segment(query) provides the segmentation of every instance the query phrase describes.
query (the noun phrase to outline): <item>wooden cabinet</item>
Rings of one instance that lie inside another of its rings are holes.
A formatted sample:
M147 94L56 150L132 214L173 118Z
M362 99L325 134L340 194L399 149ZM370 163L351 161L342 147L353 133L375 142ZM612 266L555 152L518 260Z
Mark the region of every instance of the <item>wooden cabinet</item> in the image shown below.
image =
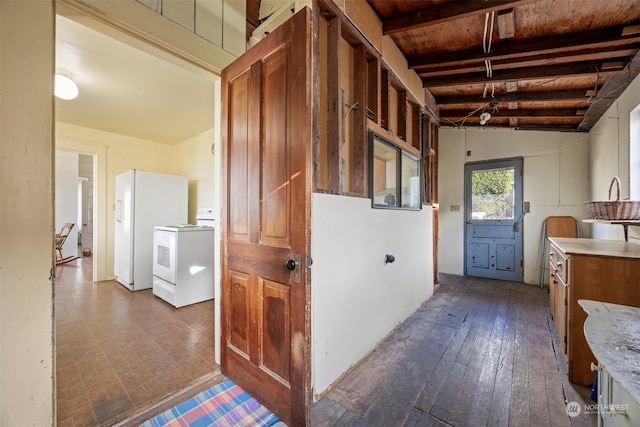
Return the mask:
M598 416L598 425L605 427L631 427L640 425L640 404L636 400L632 398L628 391L621 387L620 383L613 378L607 368L603 368L599 371L598 396L597 400Z
M590 368L592 362L597 362L584 337L583 326L587 315L578 305L578 299L586 299L640 307L640 245L621 241L615 241L569 238L550 238L550 281L550 310L558 336L567 359L569 381L584 385L590 385L593 381L594 375Z
M564 254L552 245L550 245L551 248L550 253L549 264L550 278L549 282L550 290L550 310L563 352L567 354L567 330L566 326L567 300L567 289L566 274L568 261Z

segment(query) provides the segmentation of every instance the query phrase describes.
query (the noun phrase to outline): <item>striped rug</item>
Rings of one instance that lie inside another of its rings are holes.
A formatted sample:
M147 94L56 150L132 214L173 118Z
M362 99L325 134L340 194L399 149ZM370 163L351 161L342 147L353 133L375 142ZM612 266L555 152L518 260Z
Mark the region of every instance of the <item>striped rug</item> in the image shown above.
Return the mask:
M142 424L141 427L180 426L195 426L199 427L210 426L228 427L235 426L271 426L280 421L277 417L268 410L231 380L225 381L172 408Z

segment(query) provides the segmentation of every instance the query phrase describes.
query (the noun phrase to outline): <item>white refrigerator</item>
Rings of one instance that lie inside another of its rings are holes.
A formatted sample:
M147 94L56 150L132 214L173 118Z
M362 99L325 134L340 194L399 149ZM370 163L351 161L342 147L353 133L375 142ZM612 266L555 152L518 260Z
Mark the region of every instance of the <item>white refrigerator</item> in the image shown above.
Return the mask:
M130 170L116 176L115 219L114 256L114 270L116 281L133 291L151 288L153 283L152 274L153 238L154 226L186 224L188 219L188 177L148 172L137 170Z

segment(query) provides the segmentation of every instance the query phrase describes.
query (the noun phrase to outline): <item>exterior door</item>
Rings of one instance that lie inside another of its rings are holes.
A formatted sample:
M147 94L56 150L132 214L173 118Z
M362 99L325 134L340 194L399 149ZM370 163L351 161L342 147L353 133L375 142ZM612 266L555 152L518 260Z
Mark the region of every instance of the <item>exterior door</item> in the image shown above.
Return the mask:
M222 322L221 367L223 372L289 425L307 425L309 421L311 399L310 376L310 304L308 294L306 258L309 252L311 128L311 21L309 9L305 8L226 68L222 74L223 121L222 138L223 143L222 282Z
M465 238L465 267L466 275L479 277L522 282L523 278L522 249L522 222L523 214L522 191L522 158L518 158L476 163L465 164L465 215L466 219Z

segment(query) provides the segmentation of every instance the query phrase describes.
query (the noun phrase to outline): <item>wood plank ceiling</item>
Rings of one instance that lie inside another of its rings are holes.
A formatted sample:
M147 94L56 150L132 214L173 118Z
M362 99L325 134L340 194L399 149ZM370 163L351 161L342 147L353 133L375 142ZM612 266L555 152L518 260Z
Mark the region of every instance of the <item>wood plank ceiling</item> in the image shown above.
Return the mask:
M567 131L589 131L606 110L638 74L640 69L640 0L474 0L468 1L446 0L367 0L383 23L383 32L392 38L421 78L425 87L433 94L438 105L442 126L481 126L481 113L488 113L492 116L484 126Z
M441 126L491 126L526 130L589 131L609 107L640 72L640 0L367 0L382 22L384 34L391 37L421 78L425 87L435 98L439 110ZM247 0L247 37L259 23L260 0ZM490 113L488 122L481 122L481 113Z

